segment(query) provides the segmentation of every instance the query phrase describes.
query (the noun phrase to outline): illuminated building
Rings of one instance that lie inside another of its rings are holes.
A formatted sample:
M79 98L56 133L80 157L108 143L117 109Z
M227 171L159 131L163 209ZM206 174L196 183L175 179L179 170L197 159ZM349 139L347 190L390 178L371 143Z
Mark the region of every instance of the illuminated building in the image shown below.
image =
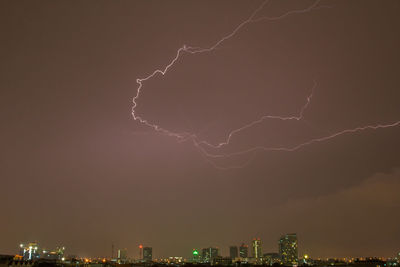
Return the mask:
M252 242L252 249L253 257L256 259L258 259L262 257L262 253L261 242L260 238L254 238Z
M126 248L124 249L120 249L119 248L117 257L118 259L118 263L123 263L127 261L127 250Z
M218 256L214 258L213 257L212 264L212 265L216 265L227 266L232 265L232 258L228 257L224 257Z
M217 248L210 247L208 248L203 248L202 251L202 261L206 263L210 263L214 260L213 259L217 257L219 253L219 249Z
M192 261L196 263L200 262L201 260L200 254L198 250L197 249L193 249L192 254Z
M369 257L367 258L356 258L354 261L352 265L355 267L383 267L387 266L387 262L382 259L382 258Z
M179 257L175 256L173 257L169 257L166 262L169 264L180 264L184 261L183 258L184 257Z
M23 258L25 260L32 260L40 258L40 255L38 242L29 242L31 243L20 244L20 254Z
M263 263L271 266L275 264L279 264L281 261L279 253L267 253L263 254Z
M279 241L279 251L281 258L283 264L287 266L299 265L298 264L298 246L297 235L294 233L290 234L282 235Z
M64 259L64 255L65 247L56 247L56 249L54 250L49 250L43 249L42 253L41 258L55 260L62 260L63 257Z
M139 246L139 259L143 259L143 246L141 243Z
M143 247L143 260L148 262L152 261L152 247Z
M386 260L386 266L389 267L397 267L399 266L399 262L398 262L397 258L390 258Z
M230 252L230 258L233 259L238 258L238 247L236 246L230 246L229 250Z
M239 254L240 258L248 258L248 246L246 244L242 243L241 247L240 245Z
M298 261L302 264L300 265L313 265L313 262L309 255L305 254L304 254L302 259Z

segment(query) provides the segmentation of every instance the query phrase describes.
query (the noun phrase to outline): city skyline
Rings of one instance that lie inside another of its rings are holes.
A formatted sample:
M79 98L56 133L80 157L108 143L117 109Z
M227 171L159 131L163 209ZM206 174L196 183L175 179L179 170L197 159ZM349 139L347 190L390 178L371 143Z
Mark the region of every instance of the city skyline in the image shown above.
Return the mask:
M58 246L67 248L68 253L86 256L120 254L138 253L137 246L142 245L141 255L154 258L172 256L190 257L193 249L212 258L217 246L223 255L230 255L230 246L236 246L238 254L257 258L264 253L281 253L297 245L290 233L296 233L298 253L321 257L389 257L399 252L400 198L400 110L399 106L400 34L400 5L398 0L260 0L180 1L93 0L72 2L44 0L39 2L18 0L2 2L0 10L1 56L0 99L0 200L2 204L0 254L13 254L20 244L32 255L37 254L24 243L36 241L51 248L48 258L59 256ZM276 254L269 254L272 262Z
M23 264L27 266L42 266L42 264L49 266L79 266L82 264L85 266L91 266L91 264L102 264L99 266L119 266L120 264L128 266L142 266L175 265L180 266L185 265L216 266L214 265L227 266L238 266L242 265L249 266L326 266L347 266L382 267L386 266L391 267L397 267L400 263L400 252L394 256L389 258L379 257L341 258L329 258L323 259L311 256L307 254L299 255L298 250L298 241L296 233L289 233L281 236L278 242L279 252L275 252L263 253L261 247L262 241L258 238L253 238L252 242L253 252L253 257L245 257L239 256L237 246L229 246L230 256L221 255L219 247L210 247L201 249L201 255L198 249L193 249L191 257L187 258L180 256L170 256L162 258L153 258L153 247L145 247L141 244L137 248L139 252L139 257L129 257L127 248L119 249L114 256L114 245L112 245L112 256L84 257L65 253L65 247L57 247L53 250L43 249L37 241L21 243L19 246L19 253L15 255L10 255L0 254L0 264L7 266L19 266ZM243 249L247 246L243 244L241 246L243 256Z
M387 257L380 255L366 255L338 256L322 257L317 255L313 255L310 249L299 247L298 242L297 233L282 234L276 241L276 248L268 251L262 249L262 242L260 238L253 238L249 241L251 248L250 252L248 251L249 245L241 241L240 246L233 244L225 248L219 246L197 247L186 250L182 253L176 253L172 255L163 255L153 256L153 246L138 244L135 249L129 251L127 247L118 247L111 243L111 253L103 255L81 255L74 253L64 254L66 247L59 244L53 250L42 247L38 241L32 241L20 243L18 247L19 252L15 254L22 257L26 260L32 260L41 256L54 258L53 254L59 259L66 257L66 255L81 258L133 259L136 260L143 260L149 262L153 260L165 259L169 257L181 257L186 260L195 262L210 261L216 257L225 257L233 259L237 258L246 259L251 259L255 263L259 263L257 259L279 255L279 259L287 266L300 264L299 259L322 259L345 259L349 260L357 258L380 258L387 259L394 258L394 255ZM400 251L395 254L400 256Z

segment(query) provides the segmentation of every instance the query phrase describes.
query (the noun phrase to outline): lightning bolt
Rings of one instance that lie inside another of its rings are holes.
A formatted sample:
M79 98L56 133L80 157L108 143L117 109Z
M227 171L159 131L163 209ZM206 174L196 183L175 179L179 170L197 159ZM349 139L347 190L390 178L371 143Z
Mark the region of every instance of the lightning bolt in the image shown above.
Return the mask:
M359 132L367 130L374 130L395 127L400 125L400 121L398 121L388 124L367 125L350 129L345 129L326 136L321 137L312 139L308 141L301 143L291 147L283 147L285 146L277 147L270 147L258 146L248 149L236 152L220 154L215 154L209 153L203 149L203 151L208 157L215 158L228 157L237 156L260 150L267 151L277 151L292 152L300 149L304 147L312 144L329 140L342 135Z
M289 11L279 16L275 17L271 17L265 16L254 19L258 12L262 10L269 1L270 0L266 0L252 13L248 19L241 23L229 34L225 36L218 41L213 45L207 48L192 47L184 45L178 49L175 56L169 64L164 67L164 69L157 69L151 74L144 78L139 78L135 80L138 86L136 93L132 100L133 104L132 111L132 115L135 120L151 128L168 136L174 137L179 140L187 138L188 136L195 137L195 134L183 133L179 133L168 130L158 125L159 124L152 123L136 114L137 100L139 99L144 83L152 78L158 74L165 75L168 71L178 60L183 53L195 54L199 53L210 52L214 50L224 42L229 39L236 35L239 30L245 26L245 25L263 20L274 20L281 19L288 16L292 14L309 12L313 9L317 9L325 6L318 7L320 0L318 0L308 7L304 9L294 10Z
M246 167L254 158L258 151L273 151L292 152L313 144L329 140L339 136L369 130L375 130L399 126L400 121L386 124L367 125L350 129L346 129L318 138L314 138L290 147L281 146L273 147L258 146L230 153L217 153L208 151L211 149L214 151L229 145L233 137L243 131L261 123L266 120L299 121L303 120L305 111L310 104L317 84L315 80L310 94L306 99L305 103L300 109L298 115L289 116L265 115L238 128L231 130L227 135L224 141L214 144L204 140L200 140L196 134L187 132L175 132L162 127L154 122L151 122L137 114L136 110L141 93L145 82L158 75L164 76L178 61L183 54L195 54L206 53L214 51L226 41L232 38L243 28L249 24L266 20L269 21L279 20L291 15L304 13L323 8L330 8L330 6L319 5L321 0L317 0L311 5L303 9L290 10L278 16L273 17L265 16L256 17L259 12L269 3L269 0L265 0L261 4L246 20L241 23L232 31L220 39L211 46L204 48L184 45L178 49L173 59L163 68L154 70L151 74L143 78L137 78L136 82L138 85L135 96L132 99L132 116L134 120L153 129L155 131L170 137L176 138L178 142L191 141L201 154L205 160L218 169L223 170ZM215 163L213 159L234 157L248 154L252 154L243 164L224 167Z

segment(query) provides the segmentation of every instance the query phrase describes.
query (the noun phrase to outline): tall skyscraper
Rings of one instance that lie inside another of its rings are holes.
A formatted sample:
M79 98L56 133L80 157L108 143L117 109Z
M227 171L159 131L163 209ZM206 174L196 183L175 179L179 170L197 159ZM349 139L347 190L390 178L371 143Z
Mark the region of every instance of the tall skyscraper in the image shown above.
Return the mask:
M218 257L219 251L219 249L217 248L210 247L208 248L203 248L202 251L202 261L205 262L209 263L213 261L214 258Z
M279 241L279 251L281 258L283 264L288 266L292 265L298 265L298 244L297 235L294 233L290 234L282 235Z
M147 262L151 262L152 260L152 247L143 247L143 260Z
M248 258L248 245L247 245L243 243L242 243L241 247L240 245L239 254L240 258Z
M261 258L262 256L262 251L261 242L260 238L254 238L252 242L252 251L253 255L252 256L257 259Z
M233 259L238 258L238 247L236 246L230 246L230 250L229 248L230 254L230 258Z

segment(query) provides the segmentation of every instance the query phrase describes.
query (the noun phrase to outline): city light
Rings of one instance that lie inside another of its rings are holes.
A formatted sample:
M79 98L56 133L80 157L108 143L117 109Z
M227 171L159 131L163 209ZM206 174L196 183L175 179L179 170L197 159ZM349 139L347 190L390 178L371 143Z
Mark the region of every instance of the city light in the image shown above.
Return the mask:
M390 258L386 259L381 257L371 258L372 257L350 258L327 258L323 259L319 258L312 259L308 254L303 254L302 258L298 258L298 241L296 232L282 235L276 243L277 252L263 252L261 238L252 238L250 256L248 253L248 245L244 243L239 246L235 245L229 246L229 256L225 256L221 255L221 251L218 246L202 248L200 253L199 249L191 249L192 257L189 259L179 256L172 256L165 258L153 259L153 247L138 245L141 253L139 258L127 258L128 252L126 248L122 249L118 249L118 258L115 259L111 258L109 263L105 257L90 258L86 257L79 259L87 266L107 263L120 265L121 264L131 264L131 266L139 265L152 266L152 264L160 264L181 266L188 263L202 264L206 266L232 266L236 263L241 263L256 267L261 265L266 266L276 266L288 267L301 266L305 267L309 266L322 267L330 266L345 267L358 267L349 265L358 263L359 267L399 267L399 257ZM72 258L64 256L65 247L58 247L54 250L43 250L39 253L38 251L40 247L37 242L30 242L18 245L22 255L16 255L12 257L14 261L22 262L29 261L53 260L54 264L59 263L63 266L69 266L73 267L75 263ZM77 265L80 262L76 261Z

